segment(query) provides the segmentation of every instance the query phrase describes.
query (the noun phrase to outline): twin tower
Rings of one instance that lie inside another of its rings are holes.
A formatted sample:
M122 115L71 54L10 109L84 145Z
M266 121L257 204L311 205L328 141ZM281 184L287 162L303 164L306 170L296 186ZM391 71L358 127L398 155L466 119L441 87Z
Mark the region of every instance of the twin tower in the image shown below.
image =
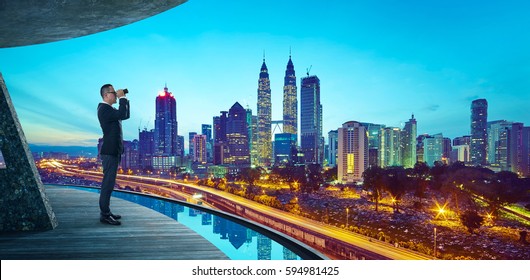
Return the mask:
M320 103L320 82L317 76L309 76L309 73L307 77L302 78L301 103L301 151L304 155L304 162L322 163L323 155L322 118L322 107ZM276 157L273 159L271 104L271 94L270 81L267 66L264 58L262 64L258 82L257 115L258 122L257 129L257 160L256 164L259 166L271 166ZM283 91L283 133L292 135L295 140L294 145L296 149L298 134L298 104L296 78L293 62L290 54L285 73Z

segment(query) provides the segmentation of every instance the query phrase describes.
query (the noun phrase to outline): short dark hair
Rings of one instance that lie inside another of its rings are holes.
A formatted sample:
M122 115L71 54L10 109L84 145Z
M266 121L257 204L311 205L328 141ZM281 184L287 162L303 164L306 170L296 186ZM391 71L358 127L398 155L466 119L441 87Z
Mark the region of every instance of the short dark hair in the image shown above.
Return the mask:
M108 89L113 86L110 84L105 84L101 87L100 91L101 97L104 98L104 95L107 91L108 93Z

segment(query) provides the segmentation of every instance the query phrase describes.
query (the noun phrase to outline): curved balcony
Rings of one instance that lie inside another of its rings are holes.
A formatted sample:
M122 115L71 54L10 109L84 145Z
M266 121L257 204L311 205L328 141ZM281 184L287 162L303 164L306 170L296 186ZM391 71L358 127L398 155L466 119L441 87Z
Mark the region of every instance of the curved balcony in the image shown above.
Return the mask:
M114 191L111 203L113 211L123 216L121 226L112 226L99 223L98 189L89 187L46 185L46 192L60 224L55 230L33 233L13 233L0 236L0 258L5 259L178 259L189 260L198 259L225 260L229 259L242 260L271 259L275 260L316 259L327 259L324 255L296 240L283 234L248 220L216 210L189 203L156 196L124 191Z

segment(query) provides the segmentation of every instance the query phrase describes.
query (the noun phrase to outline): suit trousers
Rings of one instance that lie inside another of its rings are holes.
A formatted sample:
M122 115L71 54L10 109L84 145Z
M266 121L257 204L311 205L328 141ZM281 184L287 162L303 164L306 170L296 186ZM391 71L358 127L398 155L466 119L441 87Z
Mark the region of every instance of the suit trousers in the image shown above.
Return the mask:
M117 173L118 166L122 156L105 155L101 155L102 160L103 172L103 178L101 186L99 202L100 212L101 216L108 216L111 214L110 207L110 198L115 184Z

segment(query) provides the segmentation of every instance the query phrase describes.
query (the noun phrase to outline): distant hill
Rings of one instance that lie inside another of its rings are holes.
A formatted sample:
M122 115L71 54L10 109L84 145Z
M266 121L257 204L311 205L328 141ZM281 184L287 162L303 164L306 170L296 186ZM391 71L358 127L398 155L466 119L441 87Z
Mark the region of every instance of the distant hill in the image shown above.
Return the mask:
M97 157L97 147L74 146L49 146L41 145L29 144L29 147L32 153L53 152L60 152L69 154L70 157L82 156L89 157Z

